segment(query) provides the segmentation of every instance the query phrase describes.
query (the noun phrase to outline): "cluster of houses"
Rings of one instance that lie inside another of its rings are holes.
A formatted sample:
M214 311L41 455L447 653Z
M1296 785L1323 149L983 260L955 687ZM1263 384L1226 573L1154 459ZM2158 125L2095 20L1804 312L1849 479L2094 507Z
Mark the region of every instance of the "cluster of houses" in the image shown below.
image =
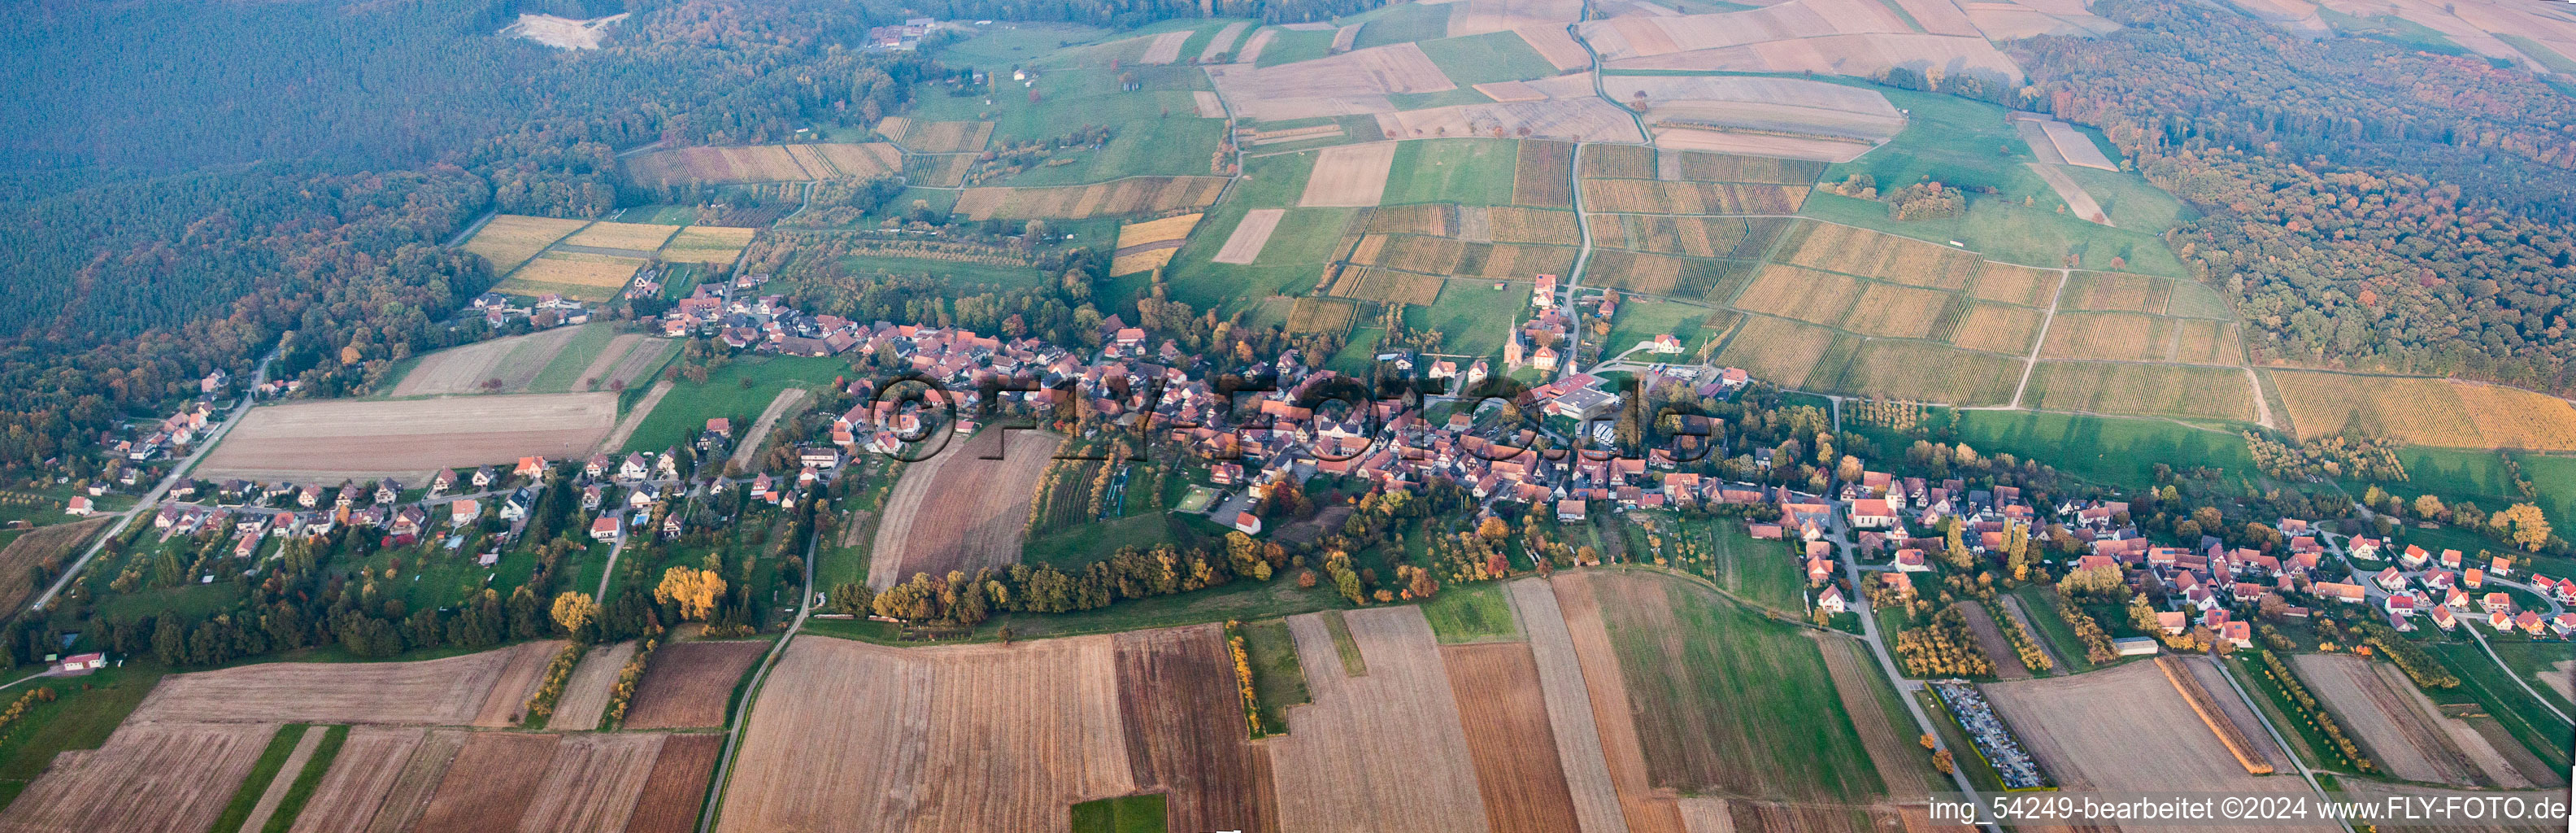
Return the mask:
M2463 620L2482 620L2496 632L2522 631L2532 636L2553 635L2564 639L2576 634L2576 613L2549 614L2519 607L2513 595L2502 590L2496 581L2517 575L2512 557L2492 556L2486 564L2469 567L2460 551L2446 548L2437 555L2411 544L2395 554L2397 563L2383 568L2368 580L2385 594L2380 603L2396 630L2414 630L2412 619L2421 615L2446 632L2458 628ZM2576 581L2532 574L2526 584L2532 591L2563 604L2576 604ZM2359 559L2386 560L2383 544L2373 539L2355 538L2346 551ZM2367 590L2355 584L2336 587L2336 598L2355 603L2366 602Z
M591 320L592 314L580 301L566 298L556 293L542 293L528 306L514 306L510 296L494 292L487 292L473 298L470 303L471 309L482 314L489 325L497 329L514 319L525 319L539 327L586 324Z
M921 40L940 26L934 18L917 17L907 19L903 24L874 27L868 31L865 42L865 48L875 50L911 51L917 49Z
M658 325L663 335L676 338L707 336L717 338L732 349L800 356L830 356L868 343L869 329L850 319L829 315L812 315L788 306L783 295L759 295L746 291L768 280L766 273L740 276L729 284L721 282L702 283L659 318Z
M188 402L171 415L162 419L138 436L116 439L109 443L109 451L129 461L144 462L169 454L172 450L192 445L202 435L220 421L211 399L200 399ZM215 375L220 376L223 372L218 370Z
M442 471L435 474L420 497L407 501L405 484L393 479L332 485L228 480L211 486L213 503L192 500L203 492L196 483L180 483L152 520L161 539L217 533L233 536L237 558L253 556L267 538L317 540L342 527L382 531L384 546L405 546L437 533L442 526L459 530L478 524L491 515L512 526L513 535L533 511L547 472L555 465L541 457L522 457L515 466ZM577 484L583 513L601 513L589 530L593 539L614 540L625 532L618 515L629 512L637 525L648 523L681 476L675 455L635 452L616 459L602 453L584 463ZM682 518L672 513L662 519L661 535L674 538L684 531ZM497 548L480 556L486 566L498 560Z

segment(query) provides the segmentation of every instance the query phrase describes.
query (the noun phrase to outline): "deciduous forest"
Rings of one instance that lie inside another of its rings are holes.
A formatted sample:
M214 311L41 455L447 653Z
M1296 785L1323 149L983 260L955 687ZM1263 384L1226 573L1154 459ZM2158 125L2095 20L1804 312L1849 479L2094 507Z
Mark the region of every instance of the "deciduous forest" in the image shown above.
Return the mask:
M2170 241L2200 277L2234 292L2241 312L2264 332L2248 341L2260 354L2302 362L2477 378L2566 393L2576 389L2576 350L2567 319L2576 277L2567 225L2576 209L2576 100L2519 69L2500 68L2478 57L2436 55L2369 39L2305 40L2217 7L2111 0L2095 9L2128 28L2098 41L2044 36L2015 45L2036 86L2029 98L2072 120L2099 127L2134 158L2141 172L2204 212Z

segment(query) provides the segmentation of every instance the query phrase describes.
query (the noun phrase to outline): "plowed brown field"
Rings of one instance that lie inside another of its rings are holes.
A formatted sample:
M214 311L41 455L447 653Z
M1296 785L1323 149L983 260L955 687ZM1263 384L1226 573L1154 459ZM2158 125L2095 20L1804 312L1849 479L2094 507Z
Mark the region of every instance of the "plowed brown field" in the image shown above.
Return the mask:
M908 467L889 499L875 543L869 577L871 586L881 590L921 572L944 576L949 571L1008 566L1019 562L1022 541L1037 484L1063 438L1052 434L994 429L954 444L936 457Z
M664 739L640 798L626 825L626 833L688 833L695 830L705 798L713 765L722 748L724 736L719 734L673 734Z
M60 833L64 831L134 831L138 833L199 833L213 824L279 727L269 724L140 724L122 726L98 750L58 759L0 814L0 830L9 833Z
M655 651L639 684L622 725L628 729L652 729L708 727L723 725L730 695L742 676L771 647L765 642L724 641L718 642L683 642L661 646Z
M1126 729L1126 748L1138 791L1165 793L1169 829L1276 831L1270 783L1257 778L1232 662L1222 627L1211 625L1125 633L1114 636L1120 702Z
M166 677L135 711L134 720L162 721L464 725L485 712L486 699L493 696L519 652L535 652L537 673L561 642L539 642L463 656L417 662L359 663L269 663ZM511 708L524 702L530 683L517 689Z
M364 833L383 805L397 780L428 732L418 728L388 728L353 726L332 764L291 827L292 833Z
M563 735L482 732L471 734L446 770L445 774L413 830L419 833L490 833L515 828L539 792L542 778Z
M568 734L557 744L539 782L533 802L518 822L518 830L534 833L554 831L613 831L625 828L652 771L664 738L659 734Z
M955 831L960 830L1069 831L1069 804L1137 792L1117 695L1112 637L1090 636L1001 645L948 646L907 650L827 638L800 638L788 648L752 709L726 793L719 831Z
M1356 610L1342 616L1364 662L1365 676L1349 676L1321 614L1304 614L1287 620L1313 703L1289 708L1290 734L1267 740L1276 774L1282 830L1406 830L1418 833L1472 833L1485 830L1487 814L1449 680L1428 625L1417 607Z
M1503 642L1442 646L1439 650L1450 677L1491 829L1497 833L1557 833L1579 829L1563 767L1558 758L1535 663L1528 643Z

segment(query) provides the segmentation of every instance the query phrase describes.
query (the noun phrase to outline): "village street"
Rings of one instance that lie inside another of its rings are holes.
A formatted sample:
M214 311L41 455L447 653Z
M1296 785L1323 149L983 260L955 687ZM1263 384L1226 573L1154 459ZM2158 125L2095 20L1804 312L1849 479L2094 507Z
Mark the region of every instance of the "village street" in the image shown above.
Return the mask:
M67 566L56 580L30 602L28 610L43 609L80 574L110 541L122 533L142 511L153 506L234 427L252 410L255 391L266 383L268 368L282 352L291 333L257 363L252 379L230 416L204 439L190 456L171 468L170 473L131 507L118 515L116 519L80 557Z

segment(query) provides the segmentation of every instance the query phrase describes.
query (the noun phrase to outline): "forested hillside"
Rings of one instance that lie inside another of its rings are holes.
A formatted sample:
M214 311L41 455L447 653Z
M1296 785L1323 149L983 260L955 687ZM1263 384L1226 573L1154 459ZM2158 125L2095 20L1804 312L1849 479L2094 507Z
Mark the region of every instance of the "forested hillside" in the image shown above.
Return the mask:
M2061 116L2103 128L2152 180L2194 204L2205 216L2177 231L2172 245L2201 277L2234 291L2243 314L2266 333L2248 340L2265 357L2382 370L2459 375L2566 393L2576 392L2576 343L2567 321L2576 287L2576 235L2576 100L2517 69L2498 68L2479 58L2436 55L2365 39L2304 40L2216 6L2106 0L2095 11L2128 27L2100 41L2045 36L2018 44L2039 101Z
M0 62L0 274L14 297L0 312L0 468L53 458L121 414L151 413L216 367L242 372L285 331L298 334L277 370L327 394L360 383L401 357L475 335L431 326L494 281L482 262L436 246L486 210L591 217L615 204L615 151L660 140L682 143L764 142L812 124L864 123L899 109L927 63L917 56L870 55L843 48L891 13L839 2L704 0L641 4L602 50L570 52L494 34L519 11L618 12L566 0L548 3L441 2L265 4L127 3L21 4L0 26L14 48Z

